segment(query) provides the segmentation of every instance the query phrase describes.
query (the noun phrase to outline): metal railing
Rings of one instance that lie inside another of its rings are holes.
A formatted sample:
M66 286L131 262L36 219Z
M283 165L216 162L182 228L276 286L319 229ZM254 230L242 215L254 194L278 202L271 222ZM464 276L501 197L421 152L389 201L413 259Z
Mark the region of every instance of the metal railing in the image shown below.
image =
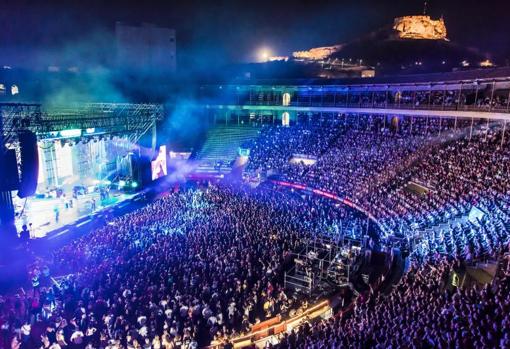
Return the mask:
M306 102L294 101L285 106L292 107L320 107L343 108L360 108L383 109L429 110L462 111L491 112L510 113L510 105L503 106L501 105L493 106L486 104L481 105L471 104L425 104L405 103L367 102L369 103L361 102L362 103L354 102L347 103L343 102L332 103L330 102ZM229 103L233 105L260 106L267 106L282 107L281 103L275 103L271 101L266 101L262 102L258 101L254 102L246 101L244 102Z

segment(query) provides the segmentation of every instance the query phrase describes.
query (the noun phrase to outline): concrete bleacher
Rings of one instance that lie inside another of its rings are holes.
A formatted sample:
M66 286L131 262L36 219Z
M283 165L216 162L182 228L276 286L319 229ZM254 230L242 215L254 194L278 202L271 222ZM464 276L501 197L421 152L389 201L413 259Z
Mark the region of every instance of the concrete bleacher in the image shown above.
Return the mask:
M196 171L200 173L229 173L231 170L231 164L236 158L239 148L242 144L251 140L258 136L259 128L247 126L220 126L211 129L208 133L204 144L195 157L199 164ZM221 162L221 167L217 166Z

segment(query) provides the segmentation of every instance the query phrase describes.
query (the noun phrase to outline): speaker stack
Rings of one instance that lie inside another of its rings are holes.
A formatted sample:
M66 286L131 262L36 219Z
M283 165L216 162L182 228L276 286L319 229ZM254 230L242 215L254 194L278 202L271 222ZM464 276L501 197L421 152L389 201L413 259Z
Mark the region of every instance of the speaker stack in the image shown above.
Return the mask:
M19 185L19 180L17 164L16 159L16 154L14 149L5 149L0 151L0 167L2 170L2 176L0 176L0 191L10 191L17 190Z
M25 198L34 195L36 191L39 169L39 163L37 141L36 134L28 130L23 130L18 135L20 148L21 170L21 178L19 182L18 195L21 198Z
M151 172L151 158L143 153L140 157L136 152L132 157L131 160L132 171L133 175L133 179L144 186L148 184L152 181Z
M34 194L37 186L39 161L38 156L37 137L32 131L25 130L18 133L20 156L20 164L21 180L18 174L18 167L15 150L5 148L3 136L0 133L0 167L1 171L0 180L0 246L14 246L17 236L16 228L14 224L14 207L11 192L18 189L18 197L24 198ZM0 257L4 257L9 258L6 250L0 248ZM2 129L2 124L0 121L0 132L4 133Z

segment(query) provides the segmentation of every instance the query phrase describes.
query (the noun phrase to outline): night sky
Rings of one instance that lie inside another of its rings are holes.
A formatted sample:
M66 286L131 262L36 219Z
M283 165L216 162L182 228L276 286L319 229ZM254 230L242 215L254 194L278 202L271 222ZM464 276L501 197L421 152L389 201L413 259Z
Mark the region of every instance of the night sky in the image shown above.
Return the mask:
M206 63L212 65L250 61L254 60L257 49L263 46L271 48L274 55L287 55L296 50L345 42L392 23L394 16L421 14L424 2L417 0L367 0L345 1L309 0L305 1L291 0L251 0L172 1L64 0L0 0L0 64L29 67L46 66L50 64L73 64L72 60L96 61L99 65L105 60L112 45L114 22L121 21L135 24L146 22L177 29L178 67L198 65ZM499 55L510 56L510 6L508 0L431 0L428 6L428 13L434 17L444 15L450 40Z

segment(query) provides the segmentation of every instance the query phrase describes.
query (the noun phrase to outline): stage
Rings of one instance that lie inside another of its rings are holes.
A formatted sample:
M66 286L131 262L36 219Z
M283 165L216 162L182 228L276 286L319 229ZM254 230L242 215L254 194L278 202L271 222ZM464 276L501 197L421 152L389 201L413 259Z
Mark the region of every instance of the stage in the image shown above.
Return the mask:
M66 225L74 225L78 221L95 214L105 209L121 203L134 197L135 193L125 193L121 191L112 191L109 196L101 201L100 192L95 192L82 195L78 195L75 199L70 194L63 197L52 197L42 198L32 197L25 199L16 198L15 202L16 220L15 222L18 232L21 232L23 225L27 225L32 239L42 238L54 231ZM70 202L72 197L72 203Z

